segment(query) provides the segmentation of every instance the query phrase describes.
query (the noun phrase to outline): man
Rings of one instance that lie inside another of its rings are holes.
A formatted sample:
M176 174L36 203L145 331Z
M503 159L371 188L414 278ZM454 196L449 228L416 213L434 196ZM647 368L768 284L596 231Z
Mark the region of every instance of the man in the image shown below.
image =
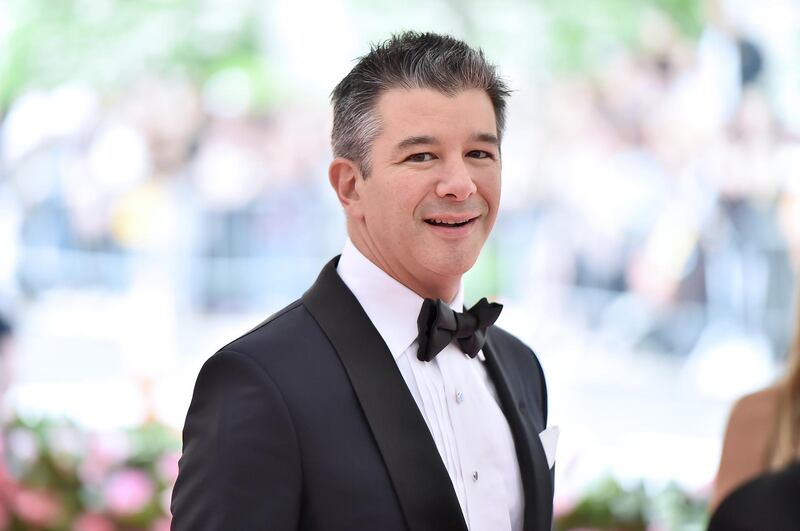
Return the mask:
M341 255L330 262L304 296L214 355L201 370L184 428L184 452L172 501L174 530L443 531L549 531L552 518L553 477L539 435L545 428L547 399L543 372L533 352L511 335L491 325L500 307L483 301L463 314L461 276L473 266L496 218L500 194L500 145L508 90L481 53L450 37L408 32L373 48L334 89L333 159L328 178L345 211L349 238Z

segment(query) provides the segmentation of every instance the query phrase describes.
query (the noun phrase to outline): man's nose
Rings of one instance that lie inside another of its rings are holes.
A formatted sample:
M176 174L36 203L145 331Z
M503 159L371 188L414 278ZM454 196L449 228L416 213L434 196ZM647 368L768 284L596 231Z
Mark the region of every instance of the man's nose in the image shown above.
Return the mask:
M470 171L464 159L460 157L446 166L436 186L436 192L439 197L449 197L456 200L461 201L465 200L477 190Z

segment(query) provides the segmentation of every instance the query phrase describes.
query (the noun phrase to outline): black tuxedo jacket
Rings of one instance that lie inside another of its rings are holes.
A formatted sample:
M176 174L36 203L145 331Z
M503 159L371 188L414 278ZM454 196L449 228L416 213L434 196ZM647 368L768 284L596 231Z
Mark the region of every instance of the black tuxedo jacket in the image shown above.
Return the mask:
M174 531L224 530L315 531L462 531L468 530L448 474L424 420L385 343L335 269L338 258L327 264L313 286L299 299L212 356L200 371L185 424L183 452L172 501ZM547 399L544 376L535 354L516 338L497 327L491 327L483 350L488 368L513 435L524 488L524 531L550 531L552 516L553 481L538 434L546 427Z

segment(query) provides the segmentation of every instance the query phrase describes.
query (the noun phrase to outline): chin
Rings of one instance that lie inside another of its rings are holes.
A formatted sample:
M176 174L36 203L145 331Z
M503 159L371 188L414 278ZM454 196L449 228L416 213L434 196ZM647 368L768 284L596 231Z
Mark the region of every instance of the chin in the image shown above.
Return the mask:
M477 260L479 253L479 251L463 251L437 254L436 256L429 256L426 261L428 264L428 269L439 275L446 277L462 276L472 268Z

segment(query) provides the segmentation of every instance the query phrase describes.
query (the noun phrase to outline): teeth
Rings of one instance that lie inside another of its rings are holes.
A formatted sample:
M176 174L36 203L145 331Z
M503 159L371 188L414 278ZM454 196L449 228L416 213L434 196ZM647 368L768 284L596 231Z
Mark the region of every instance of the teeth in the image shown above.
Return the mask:
M435 223L440 224L453 225L462 224L468 221L469 221L469 219L465 219L460 221L448 221L437 219L435 219L431 220Z

